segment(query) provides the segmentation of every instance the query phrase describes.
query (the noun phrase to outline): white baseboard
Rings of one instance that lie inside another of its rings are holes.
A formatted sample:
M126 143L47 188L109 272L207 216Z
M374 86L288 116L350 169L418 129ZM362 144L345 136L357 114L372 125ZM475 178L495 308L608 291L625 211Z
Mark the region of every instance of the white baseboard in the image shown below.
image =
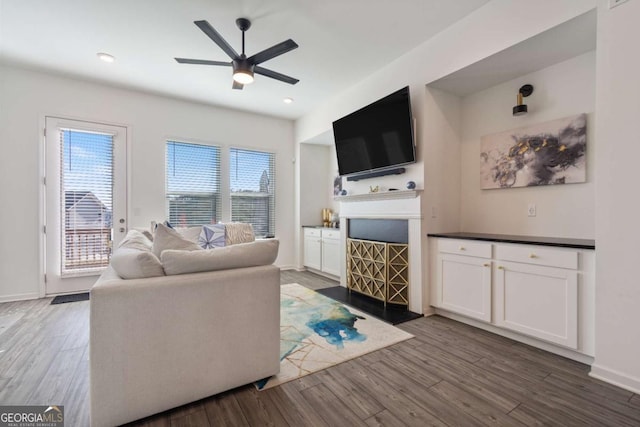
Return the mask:
M637 394L640 394L640 379L630 376L618 371L598 365L596 361L591 367L591 371L589 372L589 376L625 389Z
M283 265L281 266L277 266L281 269L279 270L295 270L300 271L300 269L295 266L291 265Z
M511 339L515 341L521 342L541 349L585 364L590 365L594 362L594 358L588 355L550 343L543 341L514 332L489 324L444 310L436 308L435 314L455 320Z
M26 293L22 294L19 294L0 296L0 303L19 301L38 299L39 297L38 293Z

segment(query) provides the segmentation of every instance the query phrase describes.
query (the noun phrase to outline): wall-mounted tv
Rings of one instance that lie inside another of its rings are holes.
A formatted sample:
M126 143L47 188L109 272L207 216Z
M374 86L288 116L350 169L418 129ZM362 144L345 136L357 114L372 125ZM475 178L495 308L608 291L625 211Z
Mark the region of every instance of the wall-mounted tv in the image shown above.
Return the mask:
M333 128L339 171L339 175L351 175L370 171L387 169L415 162L415 151L410 101L409 88L405 87L377 101L334 122Z

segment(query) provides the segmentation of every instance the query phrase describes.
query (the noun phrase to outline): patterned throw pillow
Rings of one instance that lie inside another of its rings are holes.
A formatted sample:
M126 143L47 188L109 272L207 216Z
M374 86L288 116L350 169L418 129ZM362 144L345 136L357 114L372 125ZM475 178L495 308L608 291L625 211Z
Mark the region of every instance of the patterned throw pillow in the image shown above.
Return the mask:
M210 249L220 247L224 247L225 245L226 228L224 224L212 224L210 225L203 225L198 241L199 245L204 249Z

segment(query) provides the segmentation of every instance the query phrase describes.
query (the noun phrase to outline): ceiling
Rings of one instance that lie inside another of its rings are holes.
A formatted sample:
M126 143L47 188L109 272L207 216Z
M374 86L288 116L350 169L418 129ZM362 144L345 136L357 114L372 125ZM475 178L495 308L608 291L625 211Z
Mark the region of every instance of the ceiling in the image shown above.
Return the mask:
M490 0L201 0L0 0L0 62L57 73L214 105L290 119L295 119L309 112L328 98L357 83L361 77L369 75L483 5ZM207 20L237 51L241 51L241 33L234 24L237 17L248 17L253 25L246 34L246 52L250 55L289 38L298 43L299 48L262 64L266 68L300 79L295 87L257 74L255 82L241 91L231 89L231 68L177 64L173 58L180 57L228 61L225 53L192 23L196 20ZM113 64L102 63L95 55L104 51L116 57ZM294 98L293 104L283 104L284 97Z

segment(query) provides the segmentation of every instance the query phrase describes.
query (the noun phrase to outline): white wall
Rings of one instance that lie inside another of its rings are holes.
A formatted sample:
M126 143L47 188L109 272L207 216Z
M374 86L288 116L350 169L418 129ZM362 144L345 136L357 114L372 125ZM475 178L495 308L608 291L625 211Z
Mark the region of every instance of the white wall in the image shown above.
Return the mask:
M329 161L330 147L325 145L311 144L300 144L300 162L302 166L300 184L301 188L300 201L300 219L302 225L322 225L322 217L321 212L323 208L331 208L332 204L332 185L333 179L331 171L328 167Z
M446 116L457 108L456 101L426 89L425 85L591 10L596 6L596 0L540 0L536 1L506 0L493 0L352 87L337 95L295 122L295 140L299 142L309 140L330 130L332 122L404 86L410 87L413 116L416 120L417 163L409 168L407 174L396 177L384 177L364 181L360 184L346 187L353 193L365 193L370 185L403 188L408 180L415 181L419 189L425 189L421 200L423 220L421 229L423 257L428 257L426 233L456 230L459 226L460 190L459 136L455 129L457 125L448 123ZM422 281L426 283L426 263L423 264ZM433 113L442 108L448 111L437 113L437 118ZM432 219L434 208L436 217Z
M42 170L40 158L43 118L47 115L106 122L130 126L129 164L130 168L128 203L129 225L145 227L153 220L165 218L164 179L165 140L169 137L191 139L219 144L269 150L276 153L276 214L276 233L281 242L278 266L294 266L293 224L294 220L294 157L293 122L177 100L6 66L0 66L0 141L3 151L0 161L0 173L3 207L0 211L0 223L4 224L0 248L0 300L36 296L41 279L40 258L40 216L42 207L39 198Z
M638 135L640 80L640 57L637 53L637 42L640 38L640 1L629 1L609 11L606 0L598 0L597 101L596 135L599 142L596 148L597 164L596 198L596 357L591 374L640 393L640 334L637 329L640 324L640 283L637 266L640 253L640 228L637 224L640 201L638 194L638 159L640 155L640 143Z
M595 191L596 147L598 142L595 137L595 52L590 52L538 71L515 79L466 97L462 99L461 190L461 230L475 232L581 238L595 238ZM480 140L482 136L574 115L588 112L587 159L587 182L578 184L487 190L480 190ZM513 118L511 111L519 88L526 83L534 85L534 93L524 101L529 106L529 114ZM528 203L536 203L537 217L527 217Z
M413 114L416 120L417 163L409 167L407 174L396 177L386 177L367 180L357 185L350 184L345 188L352 193L365 193L370 185L403 188L408 180L416 181L418 188L424 188L423 206L424 230L431 232L450 231L459 226L459 191L460 167L449 156L457 152L455 131L445 119L435 119L432 113L441 107L442 99L435 99L433 93L425 89L425 85L593 9L597 0L541 0L534 2L525 2L517 0L493 0L424 43L330 100L295 122L295 138L297 142L305 141L330 130L333 121L404 86L410 87ZM436 218L431 218L434 207ZM437 135L447 135L438 139Z

